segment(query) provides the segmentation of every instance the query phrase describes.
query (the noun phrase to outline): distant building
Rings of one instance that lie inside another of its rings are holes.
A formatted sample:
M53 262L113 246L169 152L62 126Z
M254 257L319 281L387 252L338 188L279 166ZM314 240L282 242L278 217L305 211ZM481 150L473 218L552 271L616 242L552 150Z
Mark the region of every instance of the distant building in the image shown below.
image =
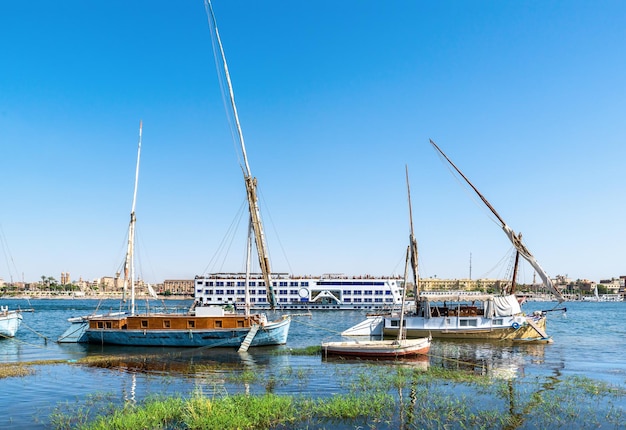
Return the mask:
M169 291L172 295L187 295L194 296L194 288L195 282L192 278L192 280L165 280L163 283L162 290L159 290L160 293L165 293Z

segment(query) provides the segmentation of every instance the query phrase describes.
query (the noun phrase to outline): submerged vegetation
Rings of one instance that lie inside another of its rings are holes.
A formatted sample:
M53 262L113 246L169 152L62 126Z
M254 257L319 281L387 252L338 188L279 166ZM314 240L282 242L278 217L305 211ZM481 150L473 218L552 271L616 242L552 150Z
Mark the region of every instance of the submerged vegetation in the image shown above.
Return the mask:
M50 418L51 425L57 429L133 429L137 428L166 429L180 428L191 429L283 429L290 428L321 429L396 429L502 429L555 428L619 428L626 417L625 412L626 391L616 386L582 377L557 375L526 377L500 378L485 374L475 368L441 363L343 361L314 363L309 360L301 366L286 365L276 369L250 367L244 363L198 363L176 370L193 374L196 388L191 393L149 397L139 402L121 401L105 394L86 399L79 405L59 405ZM307 388L319 375L319 371L332 380L336 387L315 395L307 395ZM106 367L124 365L110 358L101 357L84 364ZM147 363L151 360L125 357L126 362Z
M30 375L34 373L34 369L30 366L26 366L20 363L18 364L5 364L0 366L0 379L11 377L21 377Z

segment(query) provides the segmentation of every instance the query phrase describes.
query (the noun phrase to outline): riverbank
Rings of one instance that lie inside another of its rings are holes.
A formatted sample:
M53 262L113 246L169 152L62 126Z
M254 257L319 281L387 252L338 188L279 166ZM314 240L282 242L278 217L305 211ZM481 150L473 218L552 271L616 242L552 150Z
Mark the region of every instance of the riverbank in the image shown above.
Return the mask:
M33 292L28 294L8 294L0 295L0 299L23 300L52 299L75 300L107 300L111 299L116 300L122 300L122 293L107 293L84 295L73 293L64 294L55 292ZM155 299L149 295L136 295L136 300L194 300L194 296L178 295L162 295Z

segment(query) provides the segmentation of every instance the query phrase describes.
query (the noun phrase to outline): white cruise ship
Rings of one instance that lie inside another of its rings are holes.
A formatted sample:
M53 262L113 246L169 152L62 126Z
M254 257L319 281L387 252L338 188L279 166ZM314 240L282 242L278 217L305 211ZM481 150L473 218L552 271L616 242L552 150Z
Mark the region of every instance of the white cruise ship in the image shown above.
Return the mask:
M288 310L381 310L401 306L403 281L400 277L382 277L360 276L350 277L337 274L326 274L319 277L303 276L294 276L284 273L273 273L271 277L278 308ZM214 273L204 276L196 276L195 281L195 297L197 306L223 305L231 305L241 310L245 305L245 273ZM249 293L251 309L269 309L265 281L260 273L252 273L249 279Z

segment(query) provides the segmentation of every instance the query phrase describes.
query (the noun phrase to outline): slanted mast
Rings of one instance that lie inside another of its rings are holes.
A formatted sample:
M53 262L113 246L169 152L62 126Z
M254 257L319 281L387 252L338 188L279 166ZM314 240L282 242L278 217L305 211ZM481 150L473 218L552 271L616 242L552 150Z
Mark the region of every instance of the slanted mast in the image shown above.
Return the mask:
M205 7L209 20L210 27L214 30L215 40L214 48L221 59L222 66L225 77L228 90L230 104L234 117L238 140L240 144L243 157L244 166L242 166L250 215L250 222L255 237L255 241L260 267L265 281L268 301L273 310L276 303L273 287L271 281L271 270L269 256L266 244L260 213L257 194L257 179L252 176L247 157L243 134L237 111L232 84L224 51L218 29L215 17L210 0L205 0Z
M469 180L460 170L443 152L435 143L431 138L430 142L433 146L445 159L465 181L474 191L499 221L503 230L511 242L517 250L528 262L536 271L539 275L548 289L553 293L559 302L565 301L565 299L554 285L549 277L542 267L539 264L535 258L521 241L521 235L518 236L505 222L493 207L487 200Z

